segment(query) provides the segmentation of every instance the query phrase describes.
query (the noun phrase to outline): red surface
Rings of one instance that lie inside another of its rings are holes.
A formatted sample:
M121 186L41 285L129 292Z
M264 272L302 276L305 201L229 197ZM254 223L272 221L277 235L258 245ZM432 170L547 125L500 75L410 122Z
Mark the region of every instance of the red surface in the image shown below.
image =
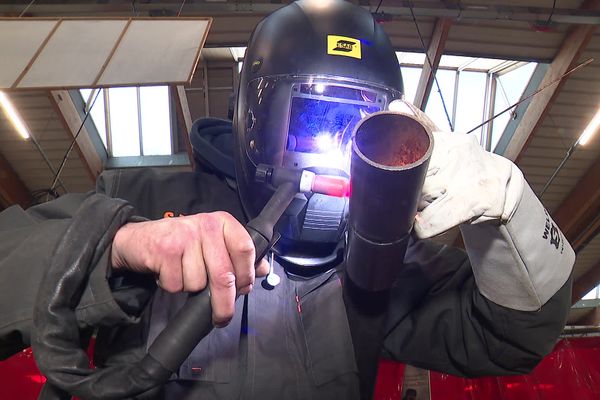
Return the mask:
M331 196L340 197L349 197L350 193L350 183L349 179L343 177L331 176L317 175L314 180L311 188L312 192L326 194Z
M0 399L5 400L32 400L36 399L45 381L45 377L41 375L35 364L32 351L29 348L0 363Z
M531 374L508 377L489 377L474 379L467 379L434 372L431 373L431 400L584 400L600 400L600 338L582 338L560 341L553 352L540 363ZM31 349L27 349L5 361L0 362L0 400L36 400L45 379L39 372L35 365ZM404 365L388 361L381 361L374 400L401 400Z
M401 400L402 390L402 385L405 367L404 364L399 363L386 360L381 360L379 365L378 376L374 393L374 399L379 400Z
M560 341L552 352L528 375L501 377L487 377L475 379L468 379L435 372L430 373L431 400L530 400L600 400L600 338L580 338ZM386 361L378 378L375 396L375 400L393 400L400 399L403 374L403 368L395 368Z

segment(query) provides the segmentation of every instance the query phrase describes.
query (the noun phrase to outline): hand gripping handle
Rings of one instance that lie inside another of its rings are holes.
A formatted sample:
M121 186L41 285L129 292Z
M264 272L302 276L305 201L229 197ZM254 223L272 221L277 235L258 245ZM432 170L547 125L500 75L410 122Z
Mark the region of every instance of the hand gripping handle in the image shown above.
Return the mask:
M190 296L185 304L158 336L149 348L144 360L151 359L159 364L172 373L176 372L195 347L212 329L212 313L209 290L206 289ZM291 183L285 183L280 185L259 215L248 223L246 227L254 243L257 263L263 258L273 243L272 239L275 225L290 203L297 192L295 185Z

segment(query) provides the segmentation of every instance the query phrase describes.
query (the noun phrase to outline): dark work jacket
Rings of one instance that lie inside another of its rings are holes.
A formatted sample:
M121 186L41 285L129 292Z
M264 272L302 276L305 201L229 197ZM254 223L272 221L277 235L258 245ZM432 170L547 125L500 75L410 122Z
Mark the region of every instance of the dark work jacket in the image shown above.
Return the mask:
M332 271L310 279L292 279L276 264L282 283L271 291L263 289L258 281L250 295L238 299L235 317L228 327L215 330L201 342L170 383L155 397L217 399L358 399L358 383L353 351L337 273ZM409 246L401 274L394 289L383 356L422 367L464 376L501 375L528 372L552 348L563 327L569 307L570 280L537 312L516 311L497 305L483 297L477 289L467 256L463 251L416 239ZM7 356L29 345L32 299L47 261L65 229L76 218L109 218L102 209L85 209L85 199L99 195L89 194L64 198L24 211L17 206L0 213L0 280L11 283L0 295L0 355ZM101 259L94 270L77 309L77 320L81 328L101 325L97 338L96 363L100 367L138 360L167 319L185 299L186 294L172 295L156 290L151 300L147 277L134 274L112 275L106 259ZM108 172L99 180L98 192L124 199L135 207L137 215L152 219L219 210L226 211L245 222L237 195L224 181L211 174L146 170ZM102 202L114 201L107 197Z
M333 271L306 280L289 277L277 263L276 270L283 282L273 290L267 290L257 283L251 294L238 300L235 317L228 327L214 330L195 350L166 389L169 398L231 399L279 398L292 399L358 399L357 373L338 274ZM570 293L570 281L538 312L522 312L499 306L483 297L477 289L466 253L461 250L415 239L409 246L401 275L394 290L384 355L393 359L432 369L465 376L500 375L528 372L551 349L564 324ZM193 173L172 174L146 170L137 172L113 172L104 176L98 187L109 195L125 199L133 204L141 214L151 219L219 210L228 211L243 223L244 219L237 193L213 175ZM159 290L154 297L146 335L139 346L151 341L171 315L185 300L185 295L172 295Z

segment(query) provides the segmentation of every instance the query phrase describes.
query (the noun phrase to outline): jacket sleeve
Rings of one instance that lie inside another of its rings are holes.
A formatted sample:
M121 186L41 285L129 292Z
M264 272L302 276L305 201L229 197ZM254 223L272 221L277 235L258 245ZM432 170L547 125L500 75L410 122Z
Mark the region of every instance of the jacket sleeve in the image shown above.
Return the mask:
M393 297L385 351L389 357L417 366L463 376L501 375L528 373L546 355L551 351L564 327L570 307L572 274L575 253L527 185L518 207L510 220L504 223L487 223L460 226L468 255L461 250L417 240L409 249L405 262L406 282L399 282ZM423 296L410 296L410 291L422 289ZM404 312L402 304L409 301L411 309Z
M30 345L32 325L32 313L38 290L57 246L61 243L62 237L71 224L78 218L96 218L100 221L107 218L114 218L114 210L118 209L125 224L127 218L133 215L133 209L121 200L109 198L99 194L67 194L56 200L24 210L16 205L0 213L0 282L4 283L0 295L0 358L5 358ZM101 256L94 267L75 312L80 329L101 324L115 324L136 322L138 313L134 303L140 288L137 287L126 296L122 293L130 288L122 282L127 280L127 275L110 277L110 244L106 248L99 249ZM74 251L78 251L78 243L70 243ZM127 298L126 303L119 302L123 298Z

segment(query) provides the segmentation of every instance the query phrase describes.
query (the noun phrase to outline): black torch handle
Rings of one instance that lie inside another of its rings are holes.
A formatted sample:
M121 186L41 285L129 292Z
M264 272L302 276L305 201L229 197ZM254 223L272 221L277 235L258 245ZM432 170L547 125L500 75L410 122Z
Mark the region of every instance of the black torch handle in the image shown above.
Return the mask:
M150 346L142 364L153 360L172 373L176 372L195 347L212 329L212 312L209 289L190 295L184 305ZM275 225L297 193L296 186L291 183L281 184L258 216L249 222L246 227L255 245L256 262L262 259L272 245L273 234Z

